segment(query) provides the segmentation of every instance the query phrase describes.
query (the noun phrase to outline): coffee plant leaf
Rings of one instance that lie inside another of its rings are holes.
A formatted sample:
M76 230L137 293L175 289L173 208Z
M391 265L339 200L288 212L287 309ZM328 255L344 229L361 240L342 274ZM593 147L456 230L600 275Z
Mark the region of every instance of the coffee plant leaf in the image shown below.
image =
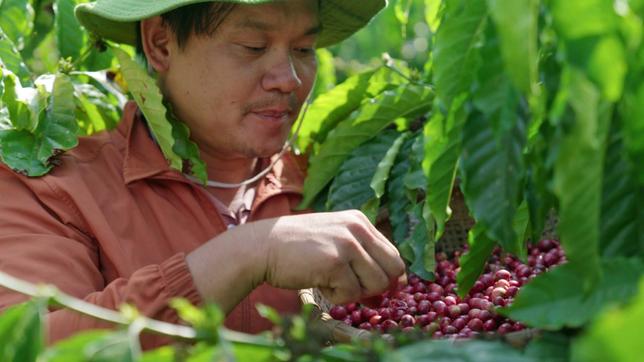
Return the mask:
M458 294L461 298L465 297L469 292L474 283L483 271L487 261L491 254L496 244L494 241L488 238L483 225L477 223L468 233L468 241L469 249L459 259L460 270L457 274L456 280L458 286L457 290Z
M482 341L472 340L461 343L456 343L450 340L427 340L425 341L406 346L390 352L385 355L382 360L386 362L406 362L425 361L448 362L452 361L485 362L538 362L539 360L522 354L520 350L511 348L506 344L496 341Z
M638 184L635 172L635 167L628 157L623 140L623 129L618 122L618 118L614 118L612 122L611 131L608 138L603 178L600 226L600 251L603 257L631 256L644 254L644 236L641 232L644 225L640 225L644 219L644 210L639 202L644 194L644 188Z
M327 209L333 211L353 209L359 209L370 200L377 196L370 184L377 170L379 165L400 134L395 131L388 131L379 133L376 137L354 149L348 156L341 166L331 185L327 202Z
M90 361L86 353L87 346L97 341L105 339L111 332L105 331L100 331L88 331L80 333L57 343L54 346L50 347L38 357L44 362L81 362Z
M306 179L304 187L304 199L300 207L307 208L316 196L336 174L340 166L353 149L376 135L398 118L416 118L426 113L430 109L434 95L433 90L427 86L412 84L405 84L393 90L385 91L376 97L364 101L361 107L354 115L338 124L320 147L319 153L311 158L309 172L310 176Z
M409 133L402 133L396 139L379 163L370 183L370 188L374 191L377 198L381 198L385 192L385 187L386 183L389 178L390 172L405 140L409 137Z
M436 223L436 232L435 239L438 240L444 232L445 225L451 214L449 204L454 184L459 156L461 152L461 133L467 115L464 106L465 96L459 96L450 108L449 115L445 117L437 111L425 126L424 131L425 142L424 159L422 164L427 180L427 187L426 202Z
M44 348L44 333L43 329L44 315L44 308L45 304L41 301L35 300L8 308L0 316L0 360L5 361L14 361L35 362L38 355Z
M190 130L186 124L176 119L170 110L170 104L165 104L168 108L167 118L172 126L172 135L174 139L173 151L183 160L182 171L185 173L193 175L204 184L208 181L206 165L205 162L201 159L199 149L196 143L190 139Z
M579 339L575 340L572 345L571 361L576 362L623 361L637 361L641 356L640 352L642 347L641 330L644 321L644 279L641 279L638 289L639 293L629 304L622 308L605 309Z
M117 101L111 97L109 93L103 92L91 84L85 83L74 83L74 88L77 111L76 115L79 125L82 129L82 134L89 135L104 130L110 130L116 127L120 120L120 112L116 105Z
M437 30L440 25L441 18L441 11L444 0L425 0L425 19L432 33L436 33Z
M76 19L74 15L74 8L77 4L77 0L55 0L54 4L55 18L55 26L57 45L61 58L79 59L84 43L85 33Z
M524 355L531 357L538 361L561 362L570 362L570 348L571 338L568 336L560 333L550 332L542 332L539 337L532 339L524 349Z
M24 175L33 176L41 176L46 174L53 168L53 164L44 164L38 160L37 154L39 146L39 143L34 134L26 130L0 130L0 160L15 171Z
M418 190L426 191L427 185L427 180L424 172L422 166L425 150L425 145L424 134L421 132L414 137L414 141L412 144L410 156L410 168L404 179L404 185L409 192L408 194L411 201L416 201Z
M635 86L631 91L626 94L624 104L625 109L623 113L624 131L624 139L626 147L635 165L640 165L644 164L644 122L641 121L644 119L644 82ZM637 170L637 178L640 185L644 186L644 168L640 166Z
M389 213L389 220L392 226L393 240L396 245L401 244L409 235L410 228L409 223L408 209L410 208L411 202L407 195L407 191L404 184L404 180L410 168L410 158L412 145L415 141L415 137L410 137L405 140L390 172L389 179L386 184L387 196L387 206Z
M601 277L599 265L599 233L604 155L604 143L606 138L608 119L600 114L600 95L596 87L579 71L571 70L570 105L574 113L571 128L561 141L555 166L554 189L559 202L559 217L558 232L568 260L579 269L580 279L577 281L588 289Z
M512 224L519 201L519 189L522 183L521 175L523 171L523 151L526 141L526 121L515 113L516 102L510 94L506 107L492 116L495 120L476 112L467 120L463 133L463 147L460 166L461 170L463 191L469 210L476 220L484 225L489 238L498 241L507 252L519 255L522 249ZM495 130L494 122L501 125L499 130Z
M32 75L15 45L7 35L3 31L0 26L0 68L4 67L6 68L18 76L23 83L28 84L31 80Z
M312 142L320 143L325 140L329 132L359 107L365 99L377 96L385 90L395 88L403 83L404 78L387 67L381 67L376 69L357 74L349 78L329 91L318 96L303 115L302 125L298 137L297 145L300 150L305 151Z
M11 128L20 130L25 129L31 131L37 125L40 112L45 106L45 101L46 95L44 90L31 87L22 87L18 78L11 72L7 69L3 69L3 86L4 90L2 98L2 102L6 108L11 122Z
M3 0L0 6L0 27L13 43L18 50L22 49L26 39L31 33L33 27L34 11L30 0Z
M445 14L441 25L437 30L433 52L433 78L437 95L448 107L454 98L460 94L469 91L474 80L481 62L480 53L481 40L488 22L488 18L485 0L464 1L460 0L445 0Z
M183 162L180 156L176 154L173 148L175 142L172 136L172 126L166 116L167 110L163 103L163 98L159 89L154 79L122 49L113 47L112 50L119 61L124 78L128 85L129 91L133 96L146 119L154 136L155 139L172 168L182 171Z
M403 242L399 245L402 255L409 263L409 270L420 277L425 280L433 280L434 277L433 272L435 268L434 250L435 244L430 233L423 214L424 203L418 203L414 204L410 204L411 208L408 212L410 228L410 236Z
M489 12L494 22L501 41L500 44L501 52L507 72L516 88L526 95L537 92L537 83L538 71L537 67L538 51L537 41L538 35L538 22L539 0L486 0Z
M37 126L35 133L40 141L37 153L38 159L45 164L56 153L68 150L74 147L78 144L78 127L75 116L74 88L69 76L62 74L57 74L55 80L46 111L46 115Z
M637 286L644 269L641 261L634 259L614 259L601 261L600 267L604 276L589 293L579 279L584 277L579 275L579 271L574 265L569 263L558 266L536 277L522 287L511 306L499 310L499 312L511 318L522 322L529 326L549 330L555 330L565 327L580 327L589 321L605 307L612 304L623 303L637 293Z

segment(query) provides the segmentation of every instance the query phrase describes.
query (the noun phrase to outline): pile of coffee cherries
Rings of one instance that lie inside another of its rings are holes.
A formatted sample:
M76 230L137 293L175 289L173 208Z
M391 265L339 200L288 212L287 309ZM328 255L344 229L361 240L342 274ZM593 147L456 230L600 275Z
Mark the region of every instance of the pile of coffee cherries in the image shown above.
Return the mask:
M461 253L456 251L451 259L443 252L436 254L437 265L434 282L425 281L412 274L408 278L408 284L393 291L387 291L379 298L375 298L377 305L368 306L355 303L333 306L329 312L332 317L358 328L386 333L397 330L408 331L420 329L436 338L470 338L480 333L495 333L501 335L526 328L521 323L513 321L496 313L496 308L510 305L521 286L540 273L556 265L563 263L566 259L558 241L545 239L529 246L528 263L523 263L514 256L502 253L500 249L495 249L486 266L484 272L474 284L466 298L460 298L456 293L456 276L459 271L458 259Z

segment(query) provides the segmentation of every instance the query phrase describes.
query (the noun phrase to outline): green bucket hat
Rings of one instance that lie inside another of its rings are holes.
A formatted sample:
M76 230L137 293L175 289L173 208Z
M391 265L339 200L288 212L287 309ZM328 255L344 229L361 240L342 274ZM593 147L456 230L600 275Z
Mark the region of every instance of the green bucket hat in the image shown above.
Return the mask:
M80 23L90 32L100 37L120 43L135 45L136 41L136 23L141 20L161 14L183 6L197 3L208 2L207 0L98 0L94 2L79 4L75 9L75 14ZM345 39L366 25L374 15L387 5L387 0L320 0L320 18L322 30L318 37L317 48L323 48L335 44ZM240 4L259 4L273 2L277 0L218 0Z

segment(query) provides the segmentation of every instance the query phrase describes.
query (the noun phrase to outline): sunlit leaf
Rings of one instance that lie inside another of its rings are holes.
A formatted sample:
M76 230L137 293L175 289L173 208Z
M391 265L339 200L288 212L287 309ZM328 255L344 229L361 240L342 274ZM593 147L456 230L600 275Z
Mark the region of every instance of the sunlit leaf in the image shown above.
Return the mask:
M599 362L603 361L626 362L638 362L641 358L642 342L640 330L644 322L644 279L640 280L638 288L640 293L626 306L620 309L609 309L602 313L598 317L580 338L576 339L573 344L571 361L578 362Z
M18 76L22 82L30 83L31 73L11 39L4 33L0 26L0 65L5 67Z
M321 146L319 153L312 158L310 162L309 175L304 186L304 199L301 207L307 207L314 200L316 196L334 176L342 163L353 149L373 137L398 118L414 118L424 114L430 109L433 98L433 92L430 88L419 85L407 84L390 91L386 91L374 98L364 102L356 114L340 123Z
M30 35L33 26L34 12L31 1L25 0L3 0L0 4L0 27L16 46L19 50L22 49L25 39L25 37Z
M182 171L182 158L173 151L174 140L172 133L173 129L166 116L167 110L163 103L163 99L159 89L154 79L124 51L118 48L112 48L121 65L122 72L131 93L147 120L149 127L162 151L172 168Z
M452 105L447 118L438 113L427 123L424 130L425 142L425 155L422 166L427 177L427 189L428 191L426 201L436 224L436 239L440 238L444 231L445 224L451 213L449 206L457 168L457 164L461 151L461 134L466 117L466 112L463 106L465 98L460 96Z
M68 150L74 147L78 144L78 140L77 136L78 128L75 117L74 89L71 81L68 76L59 73L56 77L45 118L41 121L36 129L36 136L43 138L38 149L37 156L40 161L44 163L54 154L63 151Z
M85 33L76 19L74 15L74 8L77 4L77 0L55 0L54 4L56 33L58 49L62 58L70 57L74 60L80 57L81 51L84 41Z
M464 1L460 0L445 0L446 9L444 17L436 35L433 56L434 82L436 89L437 96L448 105L452 102L453 98L462 93L470 90L480 65L480 42L487 24L487 12L485 0Z
M520 321L530 326L544 329L555 330L564 327L579 327L591 320L595 315L608 305L626 301L637 292L636 287L644 270L641 261L622 259L602 261L600 267L603 272L604 278L588 294L580 280L579 272L570 263L558 266L549 271L538 276L522 287L511 306L501 309L502 313L515 320Z
M538 28L537 30L539 0L487 0L487 4L501 41L501 52L507 69L515 86L525 94L536 93L538 52L537 46Z
M44 336L43 332L44 312L44 306L42 301L33 301L26 303L20 304L3 311L0 315L0 361L9 361L34 362L44 347Z
M440 10L444 0L425 0L425 17L426 21L429 26L431 31L434 33L436 32L440 24L441 19L440 14Z
M378 165L371 181L370 186L373 190L377 198L381 198L384 194L385 190L385 185L389 177L390 172L396 158L403 144L410 134L405 133L398 136Z
M331 130L341 121L345 119L360 106L365 99L376 96L385 90L394 88L402 83L402 77L388 68L382 67L377 69L354 75L329 91L318 96L305 113L298 139L298 145L301 150L306 150L311 141L323 142Z
M386 185L387 193L389 217L392 227L394 243L397 245L403 242L409 235L410 228L409 223L408 209L411 207L411 202L407 195L407 191L404 184L404 180L410 168L411 148L415 141L415 138L408 138L403 144L400 151L390 172L389 180Z

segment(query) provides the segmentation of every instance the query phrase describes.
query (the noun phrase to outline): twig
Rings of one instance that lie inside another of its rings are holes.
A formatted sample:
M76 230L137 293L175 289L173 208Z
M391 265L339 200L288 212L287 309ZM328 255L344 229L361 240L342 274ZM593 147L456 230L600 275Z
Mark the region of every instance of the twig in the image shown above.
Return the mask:
M129 326L135 324L144 331L151 332L170 337L187 340L197 340L197 334L195 328L160 321L141 316L132 320L115 311L107 309L71 296L62 292L52 285L36 285L17 278L0 271L0 286L36 298L45 298L68 309L96 319L120 325ZM275 346L269 339L261 336L255 336L233 331L222 327L219 332L220 337L235 343L241 343L269 347Z

